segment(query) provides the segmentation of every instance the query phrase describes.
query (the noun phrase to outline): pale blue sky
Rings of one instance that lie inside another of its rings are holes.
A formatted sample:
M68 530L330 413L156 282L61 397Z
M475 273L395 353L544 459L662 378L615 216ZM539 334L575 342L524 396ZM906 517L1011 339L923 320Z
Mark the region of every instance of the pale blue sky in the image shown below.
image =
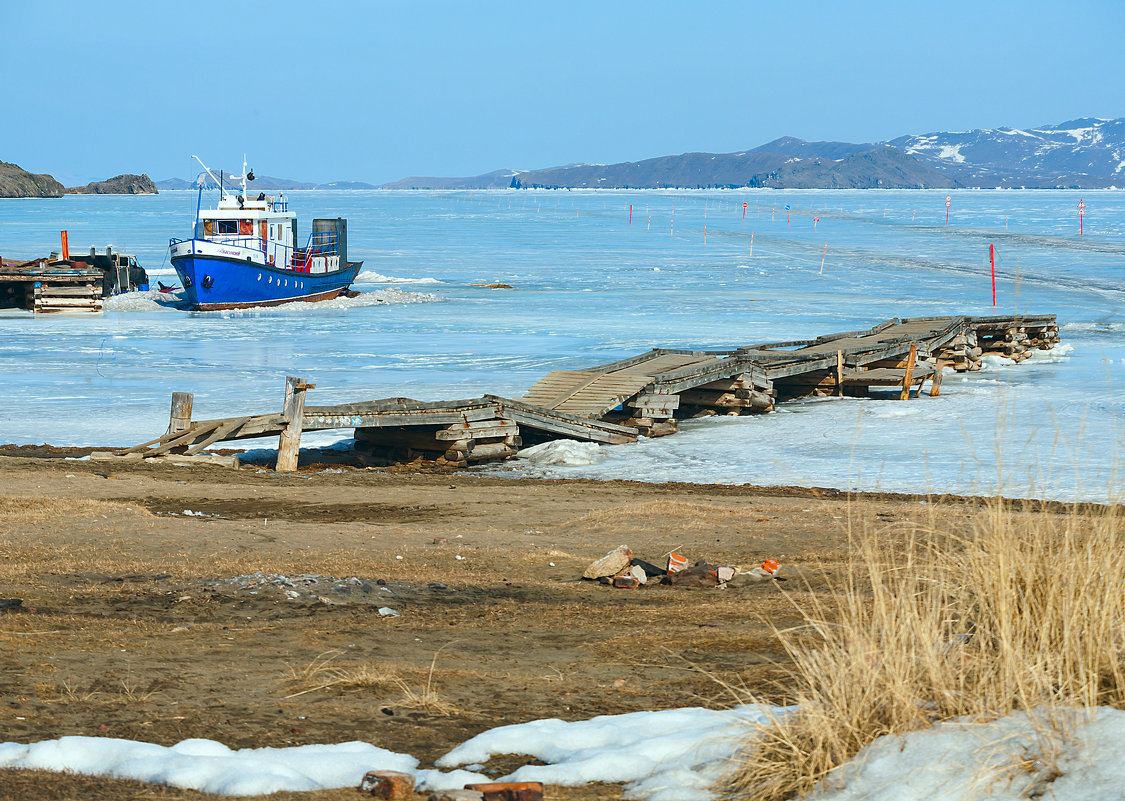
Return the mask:
M237 168L244 150L257 173L314 181L349 179L380 183L411 175L465 176L505 167L528 169L578 162L616 162L691 151L733 152L786 135L813 140L876 141L910 133L1002 126L1029 127L1085 116L1125 117L1124 2L1092 2L818 2L584 2L268 2L53 2L49 0L0 0L4 79L0 91L0 158L73 184L126 172L147 172L155 179L193 176L192 152L216 167Z

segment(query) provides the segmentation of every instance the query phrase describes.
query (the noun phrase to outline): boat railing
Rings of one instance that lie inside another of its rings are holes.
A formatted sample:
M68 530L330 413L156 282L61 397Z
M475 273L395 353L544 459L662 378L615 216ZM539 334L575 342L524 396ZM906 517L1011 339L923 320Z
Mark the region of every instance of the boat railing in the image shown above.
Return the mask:
M203 237L202 241L210 242L215 244L236 247L262 254L264 263L283 269L290 269L296 272L309 272L317 265L327 270L327 258L339 256L339 238L337 232L311 232L305 247L296 247L277 242L268 242L258 237L240 235ZM169 243L170 247L184 242L199 241L172 237ZM313 261L324 258L324 262Z

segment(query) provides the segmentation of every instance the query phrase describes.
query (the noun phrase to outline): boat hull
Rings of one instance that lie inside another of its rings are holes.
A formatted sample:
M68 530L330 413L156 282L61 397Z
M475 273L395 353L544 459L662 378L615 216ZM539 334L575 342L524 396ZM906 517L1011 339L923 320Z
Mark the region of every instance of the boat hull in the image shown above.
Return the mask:
M271 306L300 301L310 302L331 299L348 290L363 262L350 262L346 268L324 273L309 273L275 268L252 261L196 253L171 257L171 262L184 288L184 303L187 309L206 311Z

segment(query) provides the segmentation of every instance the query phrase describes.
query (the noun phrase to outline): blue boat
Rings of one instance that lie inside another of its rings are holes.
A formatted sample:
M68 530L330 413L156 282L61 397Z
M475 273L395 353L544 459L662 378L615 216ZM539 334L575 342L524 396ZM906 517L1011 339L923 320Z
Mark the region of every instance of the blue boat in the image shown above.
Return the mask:
M197 209L194 236L189 239L170 239L170 260L183 285L183 308L206 311L276 305L290 302L327 300L348 292L363 263L347 261L347 221L343 219L313 219L313 228L303 247L298 246L297 218L282 195L275 199L262 193L250 200L245 185L255 178L243 162L243 175L230 177L241 182L242 194L230 195L198 157L193 156L220 188L220 199L215 209Z

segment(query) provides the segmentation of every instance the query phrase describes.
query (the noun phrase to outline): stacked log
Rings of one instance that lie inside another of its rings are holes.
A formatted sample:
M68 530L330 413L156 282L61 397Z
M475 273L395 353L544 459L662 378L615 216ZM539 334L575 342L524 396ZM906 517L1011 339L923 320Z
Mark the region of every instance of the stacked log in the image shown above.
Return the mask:
M364 451L370 462L388 464L419 461L459 467L481 462L503 460L515 455L522 444L518 425L502 417L465 422L447 426L377 427L356 429L357 450Z
M771 382L759 378L756 382L747 375L740 375L706 383L692 389L682 390L679 394L680 417L699 417L719 415L735 416L754 413L773 411L776 401L776 391Z
M1056 322L1047 324L1034 326L1029 325L1025 327L1028 337L1027 344L1029 348L1035 348L1041 350L1050 350L1060 341L1059 328Z
M630 416L621 420L620 424L636 428L641 436L652 437L666 436L678 432L678 425L675 419L675 414L681 403L681 395L671 394L640 394L625 404L624 408L631 410Z
M967 326L927 360L934 363L940 360L944 366L951 366L958 372L981 370L983 350L978 341L977 331Z
M1028 344L1029 340L1025 327L1012 324L998 324L984 323L977 326L977 339L984 355L997 355L1019 362L1030 356Z

